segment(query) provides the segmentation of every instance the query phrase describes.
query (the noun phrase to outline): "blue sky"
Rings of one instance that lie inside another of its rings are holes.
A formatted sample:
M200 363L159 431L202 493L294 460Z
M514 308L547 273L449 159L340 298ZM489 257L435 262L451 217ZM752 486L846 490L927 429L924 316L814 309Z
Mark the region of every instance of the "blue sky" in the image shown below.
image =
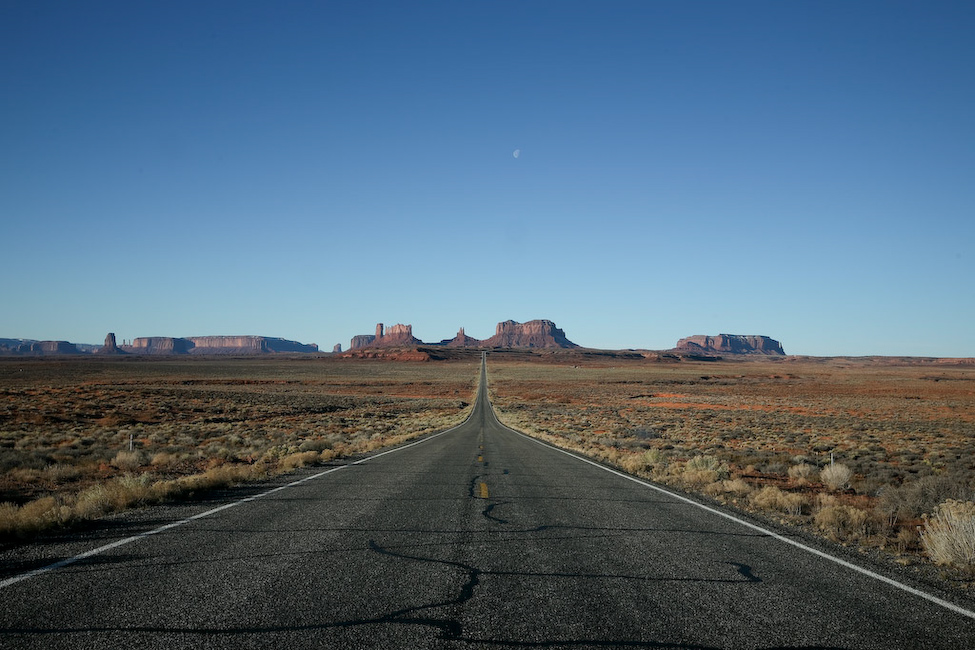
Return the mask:
M318 343L324 350L384 323L410 323L425 342L452 337L462 325L470 336L486 339L500 320L552 319L579 345L603 348L671 348L681 336L724 333L765 334L780 340L789 354L975 356L975 5L970 2L472 2L0 2L0 297L0 336L99 343L110 330L122 339L154 335L260 334Z

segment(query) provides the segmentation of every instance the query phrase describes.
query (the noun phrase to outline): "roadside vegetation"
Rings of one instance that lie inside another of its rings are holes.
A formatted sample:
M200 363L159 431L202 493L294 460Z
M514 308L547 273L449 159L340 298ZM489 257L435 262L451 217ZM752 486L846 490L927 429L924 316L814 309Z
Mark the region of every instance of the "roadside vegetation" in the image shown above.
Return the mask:
M975 365L896 360L798 359L671 363L619 358L609 363L582 356L525 354L489 357L490 395L503 422L537 437L615 465L631 473L809 530L841 544L888 553L903 564L934 563L957 582L975 585ZM13 541L48 530L67 527L135 506L196 496L202 492L375 450L459 423L469 413L478 375L478 357L469 354L452 361L421 362L327 358L167 359L0 359L0 540Z
M494 364L491 368L491 397L502 421L539 438L617 466L633 474L802 527L841 544L884 551L903 564L932 562L944 568L944 575L970 585L975 577L975 364L882 360L801 360L788 358L773 360L665 363L621 360L611 366L526 363Z
M267 477L396 444L461 422L470 410L476 385L478 365L472 361L433 364L302 357L298 358L182 359L0 359L0 542L21 539L48 530L68 527L128 508L174 499L191 498L205 491Z

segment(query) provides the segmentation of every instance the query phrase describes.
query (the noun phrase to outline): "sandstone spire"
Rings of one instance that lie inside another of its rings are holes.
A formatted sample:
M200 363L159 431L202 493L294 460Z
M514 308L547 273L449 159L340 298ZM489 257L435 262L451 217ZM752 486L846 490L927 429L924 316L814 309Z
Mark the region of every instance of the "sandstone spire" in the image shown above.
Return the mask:
M105 354L114 355L125 354L117 345L115 334L110 332L107 335L103 346L97 350L97 354Z

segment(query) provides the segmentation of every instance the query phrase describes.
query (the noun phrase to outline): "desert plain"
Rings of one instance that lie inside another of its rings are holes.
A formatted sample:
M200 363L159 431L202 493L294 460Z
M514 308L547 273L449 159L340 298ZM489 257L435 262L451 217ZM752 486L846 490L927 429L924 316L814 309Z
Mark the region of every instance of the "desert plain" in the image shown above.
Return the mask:
M975 364L965 360L883 358L729 357L718 361L682 360L580 351L532 352L488 352L489 391L500 419L511 427L656 482L802 529L842 544L887 554L903 564L938 565L948 579L970 585L973 563L937 554L931 523L945 517L944 504L962 509L975 499ZM376 359L316 355L216 358L0 358L0 534L4 544L14 544L41 532L77 525L123 509L169 499L191 498L211 488L259 479L307 465L331 463L449 427L465 419L475 395L480 353L472 349L425 361L396 360L395 354Z

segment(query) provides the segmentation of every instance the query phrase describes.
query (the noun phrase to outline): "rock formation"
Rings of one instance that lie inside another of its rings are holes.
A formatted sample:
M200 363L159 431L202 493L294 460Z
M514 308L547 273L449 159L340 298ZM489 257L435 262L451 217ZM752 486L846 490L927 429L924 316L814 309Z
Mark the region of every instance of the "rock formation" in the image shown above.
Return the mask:
M405 325L399 324L390 326L383 335L381 331L382 327L380 323L377 329L377 333L381 334L378 338L379 344L385 346L409 346L419 344L423 342L414 337L412 333L412 325Z
M376 339L375 335L355 335L351 340L349 349L352 350L367 348L372 347Z
M110 332L107 335L103 346L95 351L97 354L110 355L120 355L126 353L117 346L115 334Z
M31 340L3 338L0 341L0 354L22 354L29 353L30 349L30 344L36 342Z
M412 335L412 325L399 324L391 326L386 330L380 322L376 327L376 335L357 335L351 339L350 350L374 347L408 347L424 344Z
M74 355L83 353L78 346L67 341L41 341L25 339L0 339L0 354L27 355L35 356L44 355Z
M206 337L190 337L186 339L192 343L191 351L195 354L244 354L267 353L296 352L317 352L319 347L315 344L305 344L280 338L260 336L208 336Z
M497 324L495 336L483 341L467 336L462 327L455 338L442 341L438 344L426 344L413 336L411 325L395 325L384 331L382 324L377 324L376 335L358 335L352 338L350 350L383 347L410 347L418 345L440 345L452 347L519 348L574 348L579 347L567 339L563 331L547 320L534 320L523 324L510 320Z
M339 343L333 347L333 353L341 353L342 351L342 345Z
M131 346L126 346L125 350L133 353L154 355L161 354L253 354L292 352L318 352L318 346L314 344L305 344L280 338L257 336L208 336L183 338L165 337L146 337L134 339Z
M547 320L534 320L521 324L511 320L499 323L496 327L496 335L482 342L485 347L508 348L574 348L579 347L565 337L564 331L556 327L554 322Z
M461 327L454 338L441 341L441 344L450 347L480 347L484 344L482 341L466 335L463 327Z
M40 341L31 344L30 352L33 354L79 354L79 351L75 345L66 341Z
M751 354L784 355L784 350L779 342L766 336L756 335L740 335L720 334L716 336L697 335L680 339L675 349L680 351L698 354Z
M140 337L134 339L129 346L126 346L125 351L138 354L157 355L188 354L192 346L191 342L184 338L164 337Z

